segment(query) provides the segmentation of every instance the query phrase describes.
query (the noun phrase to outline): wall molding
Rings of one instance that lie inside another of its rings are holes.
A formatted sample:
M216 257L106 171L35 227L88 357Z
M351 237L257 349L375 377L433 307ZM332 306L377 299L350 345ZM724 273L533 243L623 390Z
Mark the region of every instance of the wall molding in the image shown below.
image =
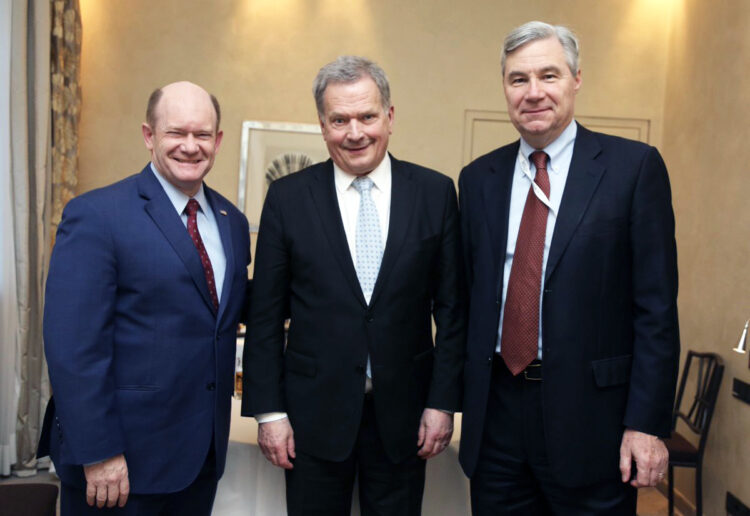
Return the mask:
M491 150L516 140L518 135L511 123L508 111L499 111L466 109L464 119L464 137L462 155L463 166L467 164L481 155ZM650 143L650 136L651 120L634 118L593 116L575 116L576 120L591 130L624 137L640 141L646 143Z

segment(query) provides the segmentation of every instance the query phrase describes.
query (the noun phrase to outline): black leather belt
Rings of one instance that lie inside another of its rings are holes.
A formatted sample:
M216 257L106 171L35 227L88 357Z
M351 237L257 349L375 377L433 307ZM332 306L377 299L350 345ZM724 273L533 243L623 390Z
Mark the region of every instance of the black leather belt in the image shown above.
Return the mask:
M529 381L542 381L542 360L534 360L517 376ZM494 366L500 368L504 373L509 375L511 374L506 365L502 357L499 353L496 353L493 360Z

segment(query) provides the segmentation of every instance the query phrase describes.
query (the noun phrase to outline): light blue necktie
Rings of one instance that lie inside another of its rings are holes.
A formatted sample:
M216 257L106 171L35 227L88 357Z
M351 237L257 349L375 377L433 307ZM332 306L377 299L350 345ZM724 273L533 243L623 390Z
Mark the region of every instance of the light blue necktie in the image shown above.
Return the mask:
M376 280L378 275L383 253L383 248L379 220L377 210L371 195L371 190L374 185L373 181L367 176L356 177L352 183L353 187L360 193L360 199L355 238L356 260L356 272L364 295L369 305ZM372 378L371 362L368 355L366 371L368 379Z
M367 299L371 295L378 275L383 253L383 247L377 210L371 195L371 190L374 185L373 181L367 176L356 177L352 183L354 187L360 194L360 200L355 237L356 259L356 271L363 293Z

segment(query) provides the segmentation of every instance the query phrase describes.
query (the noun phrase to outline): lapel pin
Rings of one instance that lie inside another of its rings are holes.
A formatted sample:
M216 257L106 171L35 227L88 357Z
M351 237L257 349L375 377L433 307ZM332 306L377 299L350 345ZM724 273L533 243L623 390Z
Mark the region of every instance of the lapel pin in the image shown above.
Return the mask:
M220 214L225 216L227 215L227 211L222 209L218 211L220 212Z

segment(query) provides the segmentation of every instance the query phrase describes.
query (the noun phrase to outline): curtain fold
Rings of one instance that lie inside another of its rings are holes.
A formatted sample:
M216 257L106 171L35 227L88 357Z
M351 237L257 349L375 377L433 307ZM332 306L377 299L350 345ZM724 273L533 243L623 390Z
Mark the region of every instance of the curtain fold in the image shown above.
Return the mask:
M16 453L14 471L18 474L33 473L36 466L35 456L43 412L49 397L49 385L43 353L42 334L43 292L50 247L49 231L50 167L50 60L51 1L47 0L17 0L12 2L11 24L10 152L11 174L11 190L15 276L14 288L16 297L15 330L15 372L17 393L17 410L14 415L16 442Z
M53 239L65 205L75 194L78 169L78 141L80 117L80 109L82 97L80 83L80 66L82 30L79 0L53 0L51 62L52 151L51 230Z
M15 252L13 218L10 128L11 130L10 109L11 34L11 0L0 0L0 238L4 244L0 256L0 475L9 475L11 467L16 461L16 433L15 428L19 383L16 371L16 362L17 298L15 284Z

